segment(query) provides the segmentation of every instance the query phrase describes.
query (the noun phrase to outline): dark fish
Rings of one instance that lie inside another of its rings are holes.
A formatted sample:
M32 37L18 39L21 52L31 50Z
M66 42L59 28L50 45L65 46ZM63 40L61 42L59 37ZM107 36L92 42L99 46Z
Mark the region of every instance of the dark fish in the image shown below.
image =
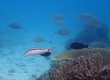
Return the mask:
M70 48L75 49L77 49L88 48L88 45L86 45L76 42L72 43L70 46Z

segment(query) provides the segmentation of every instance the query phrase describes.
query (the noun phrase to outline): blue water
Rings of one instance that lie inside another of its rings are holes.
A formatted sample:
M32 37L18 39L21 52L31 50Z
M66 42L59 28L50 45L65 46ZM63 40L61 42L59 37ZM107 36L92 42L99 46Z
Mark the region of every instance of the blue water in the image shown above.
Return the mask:
M0 62L0 80L23 80L24 76L26 80L35 80L35 76L33 79L32 75L36 75L36 78L40 76L43 72L49 69L50 65L50 60L47 60L43 57L39 55L25 57L23 56L26 50L33 47L38 47L49 48L56 47L56 48L50 57L52 58L52 57L61 53L65 50L64 45L65 47L65 41L69 40L70 38L74 38L78 32L79 33L83 28L81 26L82 20L78 19L73 15L79 15L85 13L91 13L101 19L103 23L107 25L109 29L110 23L110 4L109 6L110 0L0 0ZM59 14L58 13L64 14L66 18L64 19L65 25L61 26L57 26L52 23L55 20L51 17L55 14ZM64 36L59 35L57 34L53 35L53 33L63 28L67 28L71 30L71 34ZM36 43L31 40L36 36L40 36L44 38L45 38L45 42L41 43ZM10 24L15 22L19 23L23 26L22 27L21 29L14 29L8 26ZM53 43L49 43L50 40Z

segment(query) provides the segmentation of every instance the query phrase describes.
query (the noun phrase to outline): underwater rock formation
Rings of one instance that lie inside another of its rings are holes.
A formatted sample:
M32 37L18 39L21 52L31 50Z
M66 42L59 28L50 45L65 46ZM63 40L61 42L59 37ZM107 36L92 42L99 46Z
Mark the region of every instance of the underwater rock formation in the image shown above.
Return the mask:
M96 41L104 42L105 43L110 44L110 41L108 35L109 31L107 26L105 24L101 24L103 25L99 25L101 26L95 29L96 30L87 29L83 29L83 31L81 31L78 35L77 34L75 38L68 40L65 44L65 48L68 49L69 49L69 45L73 42L77 42L85 44L89 44Z
M103 25L99 25L101 26L95 30L97 31L95 32L97 36L95 37L99 37L97 38L103 42L105 42L109 40L108 35L109 31L107 26L105 24L101 24Z
M63 53L58 55L54 57L53 56L53 60L57 60L68 59L74 58L75 59L82 55L88 55L88 52L90 54L99 52L103 57L104 64L110 64L110 49L102 48L95 48L89 49L85 48L83 49L75 50L71 49L73 50L69 50L65 52L63 52Z

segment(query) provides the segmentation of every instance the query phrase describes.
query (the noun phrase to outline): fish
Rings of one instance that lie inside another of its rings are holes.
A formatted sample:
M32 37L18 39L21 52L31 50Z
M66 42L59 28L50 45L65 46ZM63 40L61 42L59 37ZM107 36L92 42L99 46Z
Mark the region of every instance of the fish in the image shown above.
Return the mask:
M90 22L97 24L101 24L99 23L103 22L99 19L98 18L90 20Z
M13 23L9 25L7 25L14 29L19 29L23 27L18 23Z
M65 29L61 29L56 32L53 33L56 34L56 33L60 35L68 35L72 32L68 29L64 28Z
M77 49L88 48L88 45L85 45L81 43L75 42L73 42L70 46L71 49Z
M63 26L65 23L61 20L56 20L52 23L55 24L57 26Z
M39 36L36 37L32 39L32 40L37 43L41 43L45 41L45 39L43 37Z
M24 55L24 56L37 55L46 56L44 57L51 55L52 49L54 48L32 48L28 50L27 50Z
M86 28L93 29L100 27L99 24L93 23L88 23L81 25Z
M52 16L53 18L57 20L61 20L65 19L65 16L62 14L56 14Z
M97 17L90 13L84 13L78 16L75 16L81 19L82 20L90 20L98 18Z

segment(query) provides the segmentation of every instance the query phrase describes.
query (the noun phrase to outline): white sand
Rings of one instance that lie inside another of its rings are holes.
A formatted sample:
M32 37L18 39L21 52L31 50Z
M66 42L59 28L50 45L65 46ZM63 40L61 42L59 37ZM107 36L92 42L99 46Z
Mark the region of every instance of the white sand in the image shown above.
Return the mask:
M22 79L29 80L34 80L47 70L50 68L50 61L52 60L47 60L47 59L40 55L29 56L25 57L24 55L25 51L29 49L29 48L36 47L41 47L48 48L57 47L54 50L54 51L50 57L57 55L62 52L63 52L64 46L64 42L66 41L62 40L64 41L56 40L51 42L53 43L50 43L47 41L38 44L30 40L32 38L30 37L16 36L14 39L13 36L7 35L5 35L1 40L2 44L0 48L0 80L24 80ZM62 36L58 36L59 39Z

